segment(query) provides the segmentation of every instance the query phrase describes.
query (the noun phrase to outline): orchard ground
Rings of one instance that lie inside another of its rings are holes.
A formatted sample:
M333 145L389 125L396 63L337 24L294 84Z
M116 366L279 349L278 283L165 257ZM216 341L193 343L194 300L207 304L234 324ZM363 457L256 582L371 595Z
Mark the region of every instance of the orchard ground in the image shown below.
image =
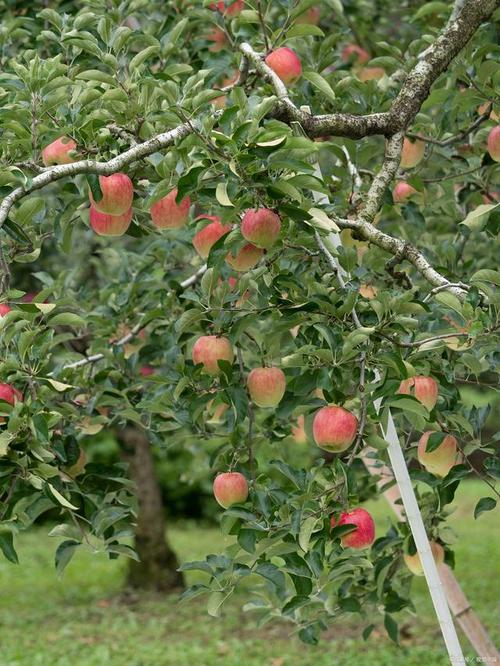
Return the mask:
M380 625L366 643L359 636L366 623L356 616L334 624L316 648L305 645L292 635L293 626L277 621L257 628L254 616L241 610L249 595L240 592L224 606L223 616L217 620L207 616L204 601L197 599L181 604L173 597L123 595L125 560L109 561L103 557L80 553L72 561L61 580L57 579L53 566L54 541L45 536L46 530L34 530L18 538L21 567L0 560L0 665L6 666L182 666L187 663L202 666L404 666L443 666L448 663L437 623L422 578L415 579L417 616L403 615L401 649L392 645ZM472 481L460 485L450 525L456 533L456 574L472 604L494 640L500 640L499 604L493 583L500 578L498 515L494 512L483 513L476 522L472 517L476 500L488 494L485 484ZM202 527L192 523L174 526L171 530L171 539L182 561L201 559L209 552L220 552L224 546L224 539L217 527ZM369 505L381 532L386 526L389 509L384 500ZM462 643L472 664L475 656L462 635ZM196 574L190 574L189 582L196 581Z

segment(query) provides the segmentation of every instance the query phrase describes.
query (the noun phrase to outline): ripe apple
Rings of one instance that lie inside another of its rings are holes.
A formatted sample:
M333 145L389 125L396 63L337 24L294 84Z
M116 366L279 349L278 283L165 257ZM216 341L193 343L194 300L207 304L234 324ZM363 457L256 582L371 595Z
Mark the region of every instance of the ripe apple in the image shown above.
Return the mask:
M155 368L149 365L144 365L139 368L139 374L144 377L147 377L152 375L155 374Z
M91 228L99 235L104 236L122 236L127 230L132 220L133 212L131 208L123 214L119 215L112 215L99 212L93 205L91 205L89 215L89 220Z
M295 23L297 24L301 24L318 25L320 21L321 17L321 11L320 7L311 7L305 11L296 18Z
M378 292L378 288L371 284L361 284L359 288L359 292L361 296L365 298L370 300L376 297Z
M367 63L371 57L369 53L363 48L356 44L349 44L343 48L341 55L341 59L345 62L357 61L355 62L360 65Z
M301 61L295 52L291 49L287 47L281 47L271 52L265 59L266 64L273 70L284 83L293 83L300 78L302 71Z
M226 7L224 0L219 0L218 2L214 2L210 4L210 8L214 11L218 11L228 16L233 17L238 15L244 8L244 0L237 0L231 3Z
M268 249L274 244L279 235L281 227L281 221L279 216L271 210L264 208L258 209L250 209L244 214L241 225L241 233L245 239L260 248Z
M63 136L57 139L45 147L42 151L42 160L45 166L49 166L67 164L71 163L75 161L71 155L72 152L76 150L77 146L75 142L71 139Z
M218 475L215 479L213 485L213 491L215 498L219 505L226 509L235 504L242 504L247 500L248 494L248 484L244 476L238 472L226 472Z
M211 248L219 239L230 231L231 231L231 226L222 224L219 217L215 216L200 215L195 219L207 219L212 221L198 232L195 235L192 242L195 249L202 258L207 258Z
M346 409L338 406L326 406L319 409L316 413L313 420L313 436L316 443L319 447L330 452L337 453L344 451L351 446L356 436L358 428L358 422L356 417Z
M434 408L437 402L438 396L439 385L432 377L417 375L402 381L398 390L398 394L412 395L430 411Z
M23 402L23 396L21 392L10 384L2 383L0 385L0 401L5 401L14 407L15 402L18 401ZM5 423L6 419L0 416L0 424Z
M206 39L211 42L213 42L211 46L209 46L208 50L214 53L218 52L222 50L226 47L227 41L227 37L225 32L219 28L213 27L206 35Z
M259 248L252 244L248 243L240 249L236 256L230 252L226 257L226 262L230 267L239 272L243 272L249 270L255 266L261 258L263 254L263 249Z
M280 368L272 367L262 367L260 368L254 368L249 374L247 380L247 386L251 397L254 403L260 407L276 407L283 397L286 387L286 378L283 372Z
M11 311L11 309L7 304L1 303L0 304L0 317L2 317L6 315L7 313Z
M408 183L404 181L399 181L395 186L392 193L393 197L393 201L396 203L404 203L408 198L414 194L417 194L417 190Z
M184 197L178 205L176 201L178 189L174 188L169 194L159 200L151 206L150 211L153 223L158 229L173 228L179 228L185 225L188 220L191 201L189 196Z
M447 434L437 448L430 452L426 451L428 439L433 433L433 431L427 431L421 437L418 444L418 459L428 472L439 477L445 477L457 461L457 440L453 435Z
M216 375L220 374L221 370L218 364L218 360L223 360L232 364L234 360L234 353L230 342L227 338L214 335L202 336L196 340L192 350L192 359L195 365L202 364L204 372L211 375Z
M347 512L342 512L337 523L332 515L330 522L331 528L343 525L356 525L357 529L341 537L342 546L357 549L362 549L371 546L375 539L375 525L371 513L360 507Z
M491 130L488 136L487 143L488 151L492 159L497 162L500 162L500 124Z
M356 73L359 79L364 82L372 80L377 80L383 78L385 75L385 70L380 67L363 67Z
M400 166L405 169L413 168L421 161L424 156L425 150L425 142L417 139L413 142L409 139L405 137L403 143Z
M424 572L419 555L417 551L413 556L408 553L404 553L404 560L406 565L413 574L417 576L423 576ZM432 554L437 565L443 564L445 555L442 545L431 540L430 545Z
M101 200L97 202L94 200L91 190L89 194L91 202L96 210L101 213L111 214L116 216L125 214L131 208L133 199L133 184L130 178L125 174L121 173L117 173L110 176L99 176L99 183L102 194Z

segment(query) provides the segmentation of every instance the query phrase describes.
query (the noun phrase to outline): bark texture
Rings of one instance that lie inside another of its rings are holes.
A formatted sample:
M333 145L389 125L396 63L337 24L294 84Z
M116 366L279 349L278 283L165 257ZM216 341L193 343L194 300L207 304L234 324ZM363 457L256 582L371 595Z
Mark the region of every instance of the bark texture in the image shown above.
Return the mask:
M131 587L166 592L174 591L183 587L183 575L178 571L179 563L176 555L166 539L166 522L163 507L160 487L155 473L153 456L148 438L145 431L136 426L130 425L117 431L117 437L123 452L124 459L129 463L129 473L136 486L138 502L138 516L135 531L135 548L140 558L139 562L131 560L128 575L128 583Z

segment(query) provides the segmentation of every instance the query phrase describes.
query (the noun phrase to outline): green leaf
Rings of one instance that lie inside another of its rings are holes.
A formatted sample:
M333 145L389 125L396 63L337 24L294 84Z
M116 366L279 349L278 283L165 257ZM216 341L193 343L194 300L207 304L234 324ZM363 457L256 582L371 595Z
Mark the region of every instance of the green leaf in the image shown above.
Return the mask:
M73 510L77 510L78 508L70 503L51 483L47 483L47 486L51 493L58 503L62 506Z
M12 532L8 531L3 531L5 532L0 532L0 547L6 559L13 563L18 564L18 557L16 551L14 547L13 536Z
M304 552L308 552L310 540L315 527L317 525L319 518L312 516L308 516L302 523L300 528L298 540L300 546Z
M486 225L492 211L497 208L500 204L482 204L478 206L466 216L466 218L460 223L466 226L473 231L481 231Z
M487 269L482 269L472 274L470 281L473 282L490 282L500 287L500 272L495 270Z
M103 198L103 194L100 187L99 178L96 174L87 174L86 177L92 196L95 202L99 202Z
M326 79L316 72L312 71L307 71L303 73L303 77L307 80L317 89L329 100L333 102L336 98L335 93L330 85Z
M31 240L18 224L8 217L4 222L1 228L14 240L19 243L23 245L31 245Z
M82 544L75 540L64 540L58 547L55 554L55 563L56 571L59 576L61 575L73 556L78 546Z
M484 512L493 510L496 506L498 502L494 499L489 497L485 497L480 499L476 506L474 510L474 518L476 519Z
M12 432L5 431L5 432L0 433L0 457L4 456L7 454L10 442L16 437Z
M396 621L387 613L384 618L384 625L388 635L394 643L398 644L398 626Z
M234 205L230 199L227 193L227 182L221 182L217 184L215 196L220 205L227 207L234 207Z
M99 70L87 70L82 72L75 77L77 80L94 81L107 84L113 86L113 87L117 85L117 83L114 77Z
M48 325L53 326L64 325L68 326L72 326L78 328L84 327L86 324L85 320L80 316L76 314L72 313L60 313L55 315L48 320Z
M425 451L426 453L430 453L436 450L441 444L447 435L447 433L443 432L433 432L429 437L426 444Z
M133 72L142 64L148 59L159 54L160 48L158 45L153 45L145 48L135 55L130 61L129 66L129 71Z

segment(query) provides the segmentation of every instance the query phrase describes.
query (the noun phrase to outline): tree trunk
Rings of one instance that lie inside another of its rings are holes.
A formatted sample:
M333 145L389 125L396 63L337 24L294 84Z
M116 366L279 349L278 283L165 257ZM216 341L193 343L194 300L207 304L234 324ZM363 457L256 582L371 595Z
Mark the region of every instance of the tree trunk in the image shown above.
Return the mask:
M129 464L129 476L136 486L138 502L138 513L135 531L135 549L140 559L139 563L131 559L128 574L128 583L131 587L166 592L175 590L183 587L183 574L177 571L179 563L166 538L166 523L164 514L160 487L155 473L153 456L148 438L143 429L133 425L117 430L117 437L125 459Z

